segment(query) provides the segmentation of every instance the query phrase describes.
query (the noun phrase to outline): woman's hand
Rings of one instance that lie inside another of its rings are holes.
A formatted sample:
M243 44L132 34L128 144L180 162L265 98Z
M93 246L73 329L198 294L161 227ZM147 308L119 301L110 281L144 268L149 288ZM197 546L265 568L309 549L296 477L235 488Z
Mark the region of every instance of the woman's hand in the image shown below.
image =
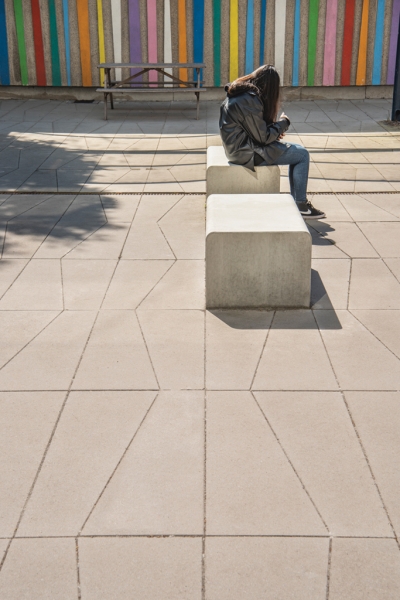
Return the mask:
M280 120L284 119L284 118L288 120L289 121L290 121L287 115L283 112L282 113L280 117Z

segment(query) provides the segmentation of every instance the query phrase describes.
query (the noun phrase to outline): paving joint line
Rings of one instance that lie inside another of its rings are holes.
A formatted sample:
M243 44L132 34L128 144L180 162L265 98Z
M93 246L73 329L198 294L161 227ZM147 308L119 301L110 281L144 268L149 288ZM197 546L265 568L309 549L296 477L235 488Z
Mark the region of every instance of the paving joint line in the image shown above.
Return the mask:
M154 398L135 431L128 444L114 468L89 512L78 532L77 539L81 537L81 533L84 528L89 520L94 511L107 488L112 479L126 455L143 425L160 394L160 389L156 393Z
M207 316L205 311L204 318L204 336L203 340L204 346L204 350L203 354L204 358L203 370L204 384L204 392L203 396L204 400L204 423L203 428L204 442L203 475L203 525L202 548L202 558L201 562L202 574L202 600L206 600L206 565L205 561L206 547L207 523L207 398L206 383L207 365L206 361L207 357Z
M394 526L387 507L384 500L373 470L371 465L365 448L355 422L345 395L342 390L342 397L355 432L360 446L369 470L376 489L382 505L384 511L388 520L389 525L392 530L397 545L400 550L400 543Z
M46 310L42 312L57 312L57 314L41 329L31 339L0 367L0 371L2 370L23 351L38 337L59 318L62 313L63 315L64 310L50 311ZM68 392L68 390L56 390L63 392ZM17 311L20 312L32 312L30 311ZM14 312L12 311L2 311L5 312ZM1 390L5 392L7 390ZM24 391L29 391L28 389ZM53 391L55 390L50 390Z
M398 360L400 360L399 356L396 355L383 341L378 338L376 334L375 334L358 318L357 314L354 314L354 311L357 312L357 310L370 310L368 309L357 309L351 308L353 309L347 308L348 312L359 322L361 326L367 330L377 341L381 344ZM374 310L378 310L380 309L376 309ZM391 310L393 309L389 309L387 310ZM396 310L398 309L394 309L392 310Z
M24 515L25 511L34 489L38 478L40 474L49 449L53 440L56 431L68 398L70 392L69 390L65 393L65 397L62 403L46 446L39 465L23 506L21 511L12 536L3 555L3 557L0 563L0 572L1 572L7 557L11 545L16 536L18 530Z
M82 596L81 595L81 584L80 571L79 550L78 539L79 538L75 537L75 545L76 565L77 585L77 592L78 600L81 600Z
M254 392L252 390L251 394L256 404L273 435L275 439L282 451L285 457L300 483L304 491L311 502L318 515L322 522L326 530L328 535L330 535L330 530L327 524L310 493L296 469L293 463L283 445L274 429L271 424L266 414L262 409L256 397Z
M141 322L140 321L138 311L134 310L135 315L143 341L153 372L157 386L158 386L158 390L161 391L161 387L159 381L156 371L149 349L144 333Z
M172 253L176 261L178 259L169 241L160 224L160 223L164 217L168 214L180 203L183 198L183 197L177 200L160 218L156 220L156 224Z
M328 559L327 572L326 594L326 600L329 600L330 590L331 570L332 547L332 540L333 542L332 535L329 539Z
M166 276L173 267L178 261L175 257L175 261L174 259L167 259L167 261L171 261L172 264L170 265L163 275L161 275L160 279L155 283L149 291L142 299L138 305L136 306L135 311L140 310L161 310L158 308L153 309L145 308L147 307L142 308L142 305L151 293ZM178 308L176 309L172 309L175 310L183 310ZM189 310L194 310L192 309L186 309ZM165 309L160 309L163 310L167 310Z
M256 366L249 388L250 392L253 388L254 384L257 374L259 366L261 362L270 332L272 330L272 326L277 312L278 311L274 310L272 316L266 335Z
M30 259L31 260L35 258L35 256L49 237L56 227L66 214L76 199L76 195L74 194L73 193L73 198L64 211L56 221L48 232L44 239L42 240ZM39 206L50 200L54 198L55 194L52 194L50 198L35 206ZM24 212L28 212L30 211L26 211Z
M400 549L400 543L394 526L387 507L385 503L380 489L371 465L365 448L360 436L348 404L344 391L341 387L337 374L335 370L321 331L314 313L314 311L312 311L313 316L320 335L321 340L338 386L338 390L342 397L346 409L362 452L381 503L382 507L394 536L398 548Z
M277 538L336 539L367 539L390 540L394 540L394 536L379 536L357 535L301 534L279 534L275 533L267 534L239 534L207 534L206 538L262 538ZM198 534L166 533L144 533L142 534L128 533L126 534L81 534L78 538L83 539L123 538L143 538L158 539L179 538L200 539L204 537L202 533ZM28 536L20 536L16 535L14 539L77 539L76 535L58 535ZM9 540L12 538L0 537L0 540Z

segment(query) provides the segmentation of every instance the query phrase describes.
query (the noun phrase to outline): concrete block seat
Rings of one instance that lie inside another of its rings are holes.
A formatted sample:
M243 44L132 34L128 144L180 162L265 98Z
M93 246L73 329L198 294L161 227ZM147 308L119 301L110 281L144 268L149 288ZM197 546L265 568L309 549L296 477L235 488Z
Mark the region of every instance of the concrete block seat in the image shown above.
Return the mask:
M207 150L207 161L206 184L207 196L212 194L243 193L253 194L280 193L280 171L278 166L261 166L255 167L255 172L239 165L235 165L229 162L222 146L210 146Z
M292 196L288 194L222 194L209 196L207 203L206 234L206 305L208 309L219 308L297 308L310 306L311 271L311 236L300 214Z

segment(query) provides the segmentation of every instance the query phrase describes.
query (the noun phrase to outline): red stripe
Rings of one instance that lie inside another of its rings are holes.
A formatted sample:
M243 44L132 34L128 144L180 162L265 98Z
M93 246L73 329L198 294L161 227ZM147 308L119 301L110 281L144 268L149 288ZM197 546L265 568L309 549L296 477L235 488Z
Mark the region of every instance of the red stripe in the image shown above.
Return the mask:
M44 57L44 53L42 31L42 27L40 13L39 0L31 0L32 17L33 27L34 42L36 65L37 85L42 86L46 86L46 77Z
M342 60L341 81L341 85L346 86L350 85L351 66L352 56L353 37L354 27L355 0L346 0L345 19L343 41Z

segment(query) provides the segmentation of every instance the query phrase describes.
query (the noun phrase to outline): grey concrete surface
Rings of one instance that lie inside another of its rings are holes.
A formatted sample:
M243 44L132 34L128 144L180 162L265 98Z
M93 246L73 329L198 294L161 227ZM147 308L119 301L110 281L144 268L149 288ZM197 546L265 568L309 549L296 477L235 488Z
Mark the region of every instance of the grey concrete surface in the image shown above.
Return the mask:
M208 197L206 217L206 308L211 309L300 308L310 308L311 274L311 236L291 194L237 194L215 194Z
M193 103L120 103L106 125L101 105L19 99L0 102L0 598L7 600L254 600L394 600L400 596L400 483L398 463L400 448L400 252L398 242L400 211L400 131L381 127L391 103L385 100L293 101L284 105L293 125L287 137L310 149L309 199L328 214L326 220L308 225L312 240L312 308L297 310L205 310L205 183L206 147L218 145L218 102L204 102L198 123L194 118ZM287 172L281 169L281 191L288 193Z

